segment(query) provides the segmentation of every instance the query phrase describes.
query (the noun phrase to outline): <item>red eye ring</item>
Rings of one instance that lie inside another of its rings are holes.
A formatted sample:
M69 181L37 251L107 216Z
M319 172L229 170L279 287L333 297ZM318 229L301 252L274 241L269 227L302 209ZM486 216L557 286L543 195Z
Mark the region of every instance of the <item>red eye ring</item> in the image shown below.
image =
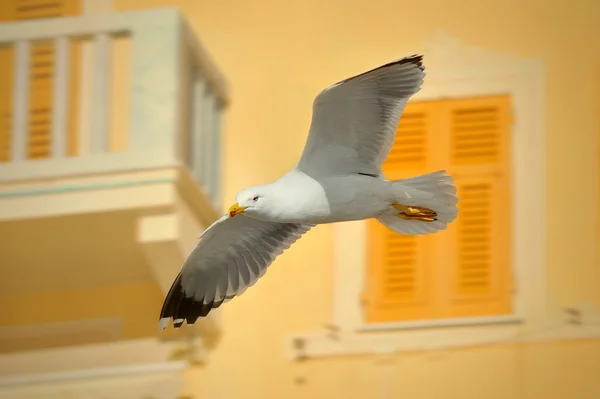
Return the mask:
M259 197L260 196L254 196L252 200L254 201L258 201Z

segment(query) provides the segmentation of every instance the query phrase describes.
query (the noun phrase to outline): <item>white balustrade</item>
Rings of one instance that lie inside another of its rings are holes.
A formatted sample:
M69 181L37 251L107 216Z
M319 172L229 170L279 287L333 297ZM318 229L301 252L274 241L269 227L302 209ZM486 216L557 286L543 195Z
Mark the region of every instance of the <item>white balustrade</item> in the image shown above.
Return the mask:
M227 87L224 80L179 12L175 8L91 16L69 17L30 21L0 23L0 45L12 47L14 58L12 105L9 111L12 117L9 162L0 163L0 182L166 167L186 166L215 205L219 207L220 173L221 113L227 103ZM38 41L54 42L54 63L51 91L52 114L50 156L43 159L28 159L31 91L30 73L33 45ZM131 68L115 72L129 75L130 102L122 105L129 108L129 126L127 131L111 132L111 110L115 105L111 93L114 65L112 41L117 37L127 36L131 42ZM112 135L127 135L128 148L124 153L110 153L110 142ZM66 157L69 140L73 135L78 137L80 152L74 156ZM84 51L74 53L71 44L83 38L92 38ZM190 84L189 108L182 105L181 86ZM192 73L189 79L181 73L183 62L188 63ZM188 155L178 156L176 149L182 145L192 146L182 151ZM81 54L80 63L73 64L74 54ZM191 124L182 123L183 117L191 117ZM190 116L181 111L188 108L192 111ZM80 150L83 143L89 145L87 150ZM91 57L91 63L82 58Z
M52 155L55 157L63 157L66 155L67 141L67 127L69 99L68 93L69 85L69 71L70 43L67 37L62 36L55 40L55 65L53 102L52 125Z
M214 91L207 85L206 80L197 72L192 74L192 114L193 118L188 142L191 147L191 154L188 165L196 181L202 184L216 206L219 206L220 155L220 123L222 110Z
M108 135L109 107L108 103L110 82L109 68L110 62L110 39L108 33L100 33L94 36L94 44L93 48L94 60L93 64L94 72L94 86L92 100L92 107L93 111L92 118L92 122L91 153L99 153L107 151L108 147Z
M26 158L27 129L28 121L29 85L28 74L29 76L30 52L30 43L24 40L20 40L15 43L15 58L14 68L15 82L13 94L13 112L12 135L12 153L10 159L16 161L20 161Z
M221 199L221 161L222 157L221 150L222 112L223 112L222 105L218 101L216 104L213 115L213 127L212 131L213 137L213 150L214 158L212 163L213 175L211 182L211 190L213 202L217 209L220 205Z
M213 136L212 132L214 107L215 100L211 90L206 90L202 99L203 105L203 113L202 117L203 119L201 135L203 136L203 148L202 171L200 179L204 184L208 192L210 192L212 183L212 164L211 164L213 157Z
M191 170L193 175L197 180L202 178L203 174L204 137L203 133L204 115L204 97L206 89L205 81L196 73L192 73L192 83L193 88L191 102L193 123L192 123L190 131L190 139L188 142L191 147L191 153L190 164L188 165Z

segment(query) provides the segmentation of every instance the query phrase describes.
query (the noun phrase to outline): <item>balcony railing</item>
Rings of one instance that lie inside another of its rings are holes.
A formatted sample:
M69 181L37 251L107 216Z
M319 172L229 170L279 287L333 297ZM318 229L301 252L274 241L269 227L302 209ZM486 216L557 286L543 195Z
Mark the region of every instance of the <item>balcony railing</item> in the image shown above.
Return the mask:
M221 116L227 103L227 84L179 12L173 8L95 16L68 17L0 24L0 183L182 166L188 168L216 207L220 204Z

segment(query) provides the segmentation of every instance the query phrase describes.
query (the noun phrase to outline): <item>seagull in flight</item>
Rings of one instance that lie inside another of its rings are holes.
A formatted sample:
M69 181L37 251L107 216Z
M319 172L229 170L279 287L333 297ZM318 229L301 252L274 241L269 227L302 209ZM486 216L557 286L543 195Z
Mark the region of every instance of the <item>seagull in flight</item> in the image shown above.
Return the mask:
M327 87L314 99L311 124L304 150L296 166L274 182L244 189L236 195L236 202L229 211L205 230L183 264L165 298L159 319L159 329L163 330L172 318L175 329L186 323L191 325L214 309L244 292L261 278L275 259L314 226L321 224L362 220L373 218L398 234L418 235L434 233L445 229L458 215L456 188L451 177L443 170L400 180L386 180L381 168L394 142L399 121L409 98L420 90L425 76L422 55L414 55L394 61Z

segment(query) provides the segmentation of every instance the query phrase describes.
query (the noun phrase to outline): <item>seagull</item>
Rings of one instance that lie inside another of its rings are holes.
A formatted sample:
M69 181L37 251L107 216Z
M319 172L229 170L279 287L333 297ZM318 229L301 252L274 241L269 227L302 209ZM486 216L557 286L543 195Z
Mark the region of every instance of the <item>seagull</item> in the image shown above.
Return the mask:
M296 166L273 183L245 188L236 195L236 202L228 211L205 230L183 264L165 298L159 319L159 330L165 329L172 318L174 328L178 328L186 322L188 326L207 316L211 310L240 295L259 280L278 256L316 225L369 219L374 218L395 233L413 235L429 234L444 230L458 215L456 188L451 177L443 170L400 180L386 180L381 167L393 145L401 115L410 97L421 89L425 74L422 55L412 55L389 63L332 85L320 92L314 100L310 128L303 152Z

